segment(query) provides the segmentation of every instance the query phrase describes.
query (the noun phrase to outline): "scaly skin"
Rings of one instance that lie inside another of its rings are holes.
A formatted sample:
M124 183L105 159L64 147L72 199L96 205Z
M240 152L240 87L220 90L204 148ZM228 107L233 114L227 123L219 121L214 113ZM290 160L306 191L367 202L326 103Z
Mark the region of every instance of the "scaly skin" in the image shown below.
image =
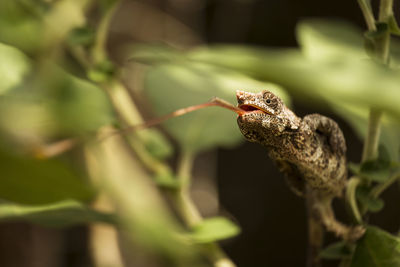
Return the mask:
M331 202L334 197L341 197L345 186L347 177L346 162L346 146L343 134L336 122L324 116L317 114L308 115L303 118L299 118L286 106L280 98L268 91L263 91L259 93L253 93L237 91L238 106L248 112L239 116L237 122L242 133L248 141L259 143L268 149L270 158L275 161L281 171L286 174L288 183L293 191L299 195L308 195L313 204L311 209L316 211L320 219L327 229L346 240L356 240L365 232L361 226L349 227L342 224L335 219L331 206Z

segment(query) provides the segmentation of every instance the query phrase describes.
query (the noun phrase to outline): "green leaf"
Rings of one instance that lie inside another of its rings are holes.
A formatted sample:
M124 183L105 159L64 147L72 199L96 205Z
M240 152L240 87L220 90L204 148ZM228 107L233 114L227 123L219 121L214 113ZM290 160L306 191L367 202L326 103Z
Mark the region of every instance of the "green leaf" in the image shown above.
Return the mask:
M91 69L89 70L88 75L88 76L92 81L100 83L105 82L110 80L111 78L115 73L115 68L112 62L107 60L105 60L95 66Z
M400 239L380 229L375 227L369 226L364 236L359 240L352 260L351 267L395 267L400 266Z
M391 33L395 35L400 35L400 29L397 22L395 17L393 16L395 15L391 15L389 18L388 23L389 28Z
M80 45L87 46L92 45L94 41L95 35L94 29L91 28L87 26L83 26L85 27L79 27L74 29L69 33L68 38L67 40L69 44L74 45Z
M168 46L156 44L149 44L137 44L131 47L128 54L128 60L148 64L172 63L174 62L185 60L185 55L180 51Z
M391 166L390 157L387 151L384 146L380 146L379 149L378 159L369 161L367 161L361 164L360 171L360 176L367 179L371 181L379 182L383 182L387 180L390 176L391 172Z
M296 33L297 31L297 39L301 47L302 52L308 60L319 61L333 60L338 56L342 56L345 51L348 57L357 58L361 58L366 56L363 46L364 41L360 33L360 30L350 24L340 21L330 21L319 19L307 19L300 22L297 26Z
M221 217L213 217L215 218L206 219L194 227L193 226L192 232L190 235L193 240L198 243L208 243L225 239L235 236L240 233L240 228L228 219Z
M27 57L17 49L13 47L0 43L0 82L0 96L15 86L18 85L30 70L31 66L29 61Z
M372 197L370 194L371 188L366 187L362 186L358 186L357 189L356 193L357 199L360 203L370 211L373 212L377 212L381 210L384 206L384 201L381 199Z
M47 62L40 66L32 72L33 79L20 84L18 87L4 95L0 96L0 128L14 139L24 140L46 138L56 138L74 135L83 135L95 130L104 125L111 123L113 116L110 103L104 91L95 85L84 80L71 75L52 63Z
M64 227L79 224L97 222L116 224L116 218L111 214L100 212L92 209L77 201L71 200L67 200L59 202L44 205L24 205L7 202L0 203L0 221L27 221L46 226L57 227Z
M55 160L39 160L21 156L10 154L0 150L0 171L1 175L0 184L0 199L6 200L23 204L42 204L55 202L67 199L75 199L83 201L88 201L94 197L94 190L87 184L75 173L69 168L60 162Z
M236 103L235 90L259 91L266 89L273 91L282 97L288 102L288 98L281 88L275 85L268 83L259 82L246 76L230 71L223 71L218 68L202 64L193 64L183 62L179 64L164 64L156 66L150 69L146 75L145 84L146 93L150 101L153 108L158 115L164 115L181 108L206 102L215 96L225 99L232 103ZM171 135L172 134L182 147L186 150L195 152L217 146L232 146L237 144L243 139L236 123L236 114L230 111L216 107L212 107L188 114L181 117L170 119L164 124Z
M173 154L173 147L168 141L160 132L149 129L142 131L143 135L142 136L142 140L148 152L153 156L157 158L162 160L167 158Z
M176 189L180 187L180 185L179 181L173 174L169 173L162 173L164 174L159 174L155 176L155 182L161 187L167 188L170 189Z
M348 168L353 174L358 175L360 172L360 164L355 163L351 162L348 163Z
M325 259L338 259L349 258L351 255L352 251L349 246L349 245L342 241L341 241L329 245L320 252L320 258Z
M0 41L14 46L26 52L36 52L42 43L43 37L43 23L41 19L45 12L45 8L41 8L37 3L30 3L29 6L23 6L22 1L8 0L2 0L0 3Z

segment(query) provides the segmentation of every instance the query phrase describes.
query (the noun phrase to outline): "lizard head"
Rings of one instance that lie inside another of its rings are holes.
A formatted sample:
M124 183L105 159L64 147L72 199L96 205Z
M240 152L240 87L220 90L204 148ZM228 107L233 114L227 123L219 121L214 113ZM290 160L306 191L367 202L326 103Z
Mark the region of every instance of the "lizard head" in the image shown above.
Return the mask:
M267 145L276 143L276 138L279 138L286 129L297 129L299 121L295 114L286 107L281 99L270 91L264 90L264 91L257 93L238 91L236 93L238 103L238 107L246 111L244 114L239 116L237 121L240 129L245 138L252 142L258 142Z
M282 111L283 104L284 105L282 100L271 92L266 90L259 93L252 93L238 90L236 93L238 103L238 107L246 111L250 112L254 111L261 114L272 115L272 116L277 115Z

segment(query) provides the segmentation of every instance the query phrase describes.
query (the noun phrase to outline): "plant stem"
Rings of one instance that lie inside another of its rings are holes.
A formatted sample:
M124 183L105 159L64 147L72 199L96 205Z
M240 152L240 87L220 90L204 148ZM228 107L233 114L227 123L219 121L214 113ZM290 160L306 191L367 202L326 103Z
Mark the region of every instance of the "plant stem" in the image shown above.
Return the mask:
M392 11L393 7L393 0L381 0L380 4L379 15L379 21L382 22L386 22L393 13Z
M379 144L380 130L380 120L383 112L373 109L370 110L368 125L368 130L363 150L362 158L362 162L375 159L377 157L377 153Z
M386 190L387 188L398 180L400 179L400 173L397 173L392 176L385 182L378 185L370 192L371 196L375 198L378 198L382 192Z
M361 224L362 222L362 217L357 204L356 195L356 190L357 186L361 183L361 179L358 177L354 176L349 179L349 180L347 184L346 191L346 201L348 204L353 216L357 223Z
M184 221L186 225L190 228L202 222L203 219L199 211L193 202L190 196L190 187L192 175L191 176L194 159L194 156L192 152L186 151L182 151L181 156L179 160L177 174L180 181L181 186L177 191L173 192L173 199L175 202L175 206L178 210L178 212ZM217 243L212 243L203 245L204 252L207 258L213 263L214 267L234 267L236 266L227 256L222 250Z
M364 16L368 29L374 31L376 30L375 19L370 5L368 1L364 0L358 0L358 2Z
M95 43L92 49L92 59L95 64L103 61L107 59L106 44L109 28L110 24L115 12L119 6L120 0L117 0L105 13L102 18L99 24L97 32L96 31Z

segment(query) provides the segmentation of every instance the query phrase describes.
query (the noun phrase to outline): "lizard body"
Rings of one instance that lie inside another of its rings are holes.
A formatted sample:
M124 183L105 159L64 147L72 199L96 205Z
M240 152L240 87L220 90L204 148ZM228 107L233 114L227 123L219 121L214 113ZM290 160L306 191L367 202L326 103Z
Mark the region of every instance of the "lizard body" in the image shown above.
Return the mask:
M347 177L346 160L346 146L343 134L336 122L324 116L317 114L310 114L301 119L286 106L281 99L269 91L265 91L258 93L252 93L241 91L237 91L238 108L248 111L242 115L239 115L237 121L241 132L247 140L259 143L267 148L270 158L275 161L281 171L286 174L287 180L292 190L298 195L306 195L313 200L312 209L316 211L320 219L327 229L346 240L354 240L360 237L365 230L361 227L350 227L342 224L335 219L331 206L331 202L334 197L341 197L345 186Z

